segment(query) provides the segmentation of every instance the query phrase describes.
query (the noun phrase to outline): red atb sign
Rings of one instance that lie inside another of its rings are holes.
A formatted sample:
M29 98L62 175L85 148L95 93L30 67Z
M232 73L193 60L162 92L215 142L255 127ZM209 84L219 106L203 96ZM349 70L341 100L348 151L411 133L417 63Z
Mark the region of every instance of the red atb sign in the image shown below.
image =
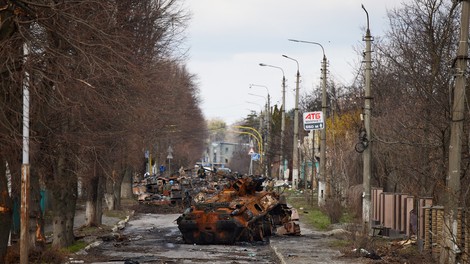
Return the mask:
M319 111L315 111L317 112L309 112L303 113L303 117L304 129L307 130L317 130L322 129L325 127L323 117L323 112Z

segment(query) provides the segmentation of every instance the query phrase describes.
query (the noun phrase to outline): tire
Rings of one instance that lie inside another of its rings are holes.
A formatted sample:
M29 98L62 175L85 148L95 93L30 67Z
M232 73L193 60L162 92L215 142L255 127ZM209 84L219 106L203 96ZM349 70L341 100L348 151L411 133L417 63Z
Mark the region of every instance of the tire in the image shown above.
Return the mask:
M366 149L366 148L362 142L360 142L356 144L355 147L356 152L361 153Z

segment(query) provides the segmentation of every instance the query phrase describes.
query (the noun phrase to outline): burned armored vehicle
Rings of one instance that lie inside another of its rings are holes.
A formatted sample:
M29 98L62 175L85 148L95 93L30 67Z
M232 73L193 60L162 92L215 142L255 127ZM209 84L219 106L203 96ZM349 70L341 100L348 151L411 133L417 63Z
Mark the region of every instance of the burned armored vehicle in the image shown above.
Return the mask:
M263 190L263 182L265 178L249 176L233 178L223 189L213 196L203 201L196 203L187 209L177 220L178 227L183 236L184 242L194 244L232 244L236 242L247 241L260 241L276 232L284 234L300 235L300 228L297 221L299 217L292 217L293 209L289 208L277 192Z

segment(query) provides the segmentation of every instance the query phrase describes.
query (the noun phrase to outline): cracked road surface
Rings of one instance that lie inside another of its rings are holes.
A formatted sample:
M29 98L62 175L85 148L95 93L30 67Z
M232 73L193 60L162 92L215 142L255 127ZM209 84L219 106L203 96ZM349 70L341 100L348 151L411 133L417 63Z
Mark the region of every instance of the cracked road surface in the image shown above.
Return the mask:
M86 263L133 263L199 263L272 263L280 263L268 242L246 243L238 243L234 245L202 245L184 244L179 230L175 221L180 214L137 214L130 220L117 239L106 241L75 256L74 261L82 260Z

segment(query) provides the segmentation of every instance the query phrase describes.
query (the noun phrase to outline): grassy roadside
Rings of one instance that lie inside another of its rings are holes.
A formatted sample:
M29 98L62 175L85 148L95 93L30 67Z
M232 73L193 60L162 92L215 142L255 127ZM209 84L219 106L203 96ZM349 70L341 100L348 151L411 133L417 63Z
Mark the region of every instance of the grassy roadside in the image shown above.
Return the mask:
M287 190L282 194L286 196L288 204L293 207L298 211L300 219L302 222L319 230L327 230L331 223L327 215L322 211L318 205L316 194L312 194L311 192L304 192L291 190Z

